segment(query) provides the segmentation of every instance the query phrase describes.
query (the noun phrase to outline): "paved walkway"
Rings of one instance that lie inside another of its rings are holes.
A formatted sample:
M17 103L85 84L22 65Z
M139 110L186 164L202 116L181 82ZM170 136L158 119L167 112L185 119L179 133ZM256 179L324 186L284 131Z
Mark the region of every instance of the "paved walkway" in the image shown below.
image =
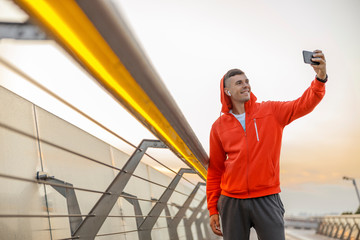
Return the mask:
M285 233L286 231L286 240L336 240L333 238L331 238L316 234L315 231L316 230L306 230L300 229L286 228ZM250 235L250 240L258 240L255 230L252 227ZM220 237L219 237L214 234L211 235L215 238L211 238L214 240L220 240L224 238Z
M291 229L286 229L286 240L332 240L330 239L334 240L333 238L329 238L315 233L315 230L311 230L295 229L289 228ZM257 237L256 233L254 229L251 229L250 240L258 240Z

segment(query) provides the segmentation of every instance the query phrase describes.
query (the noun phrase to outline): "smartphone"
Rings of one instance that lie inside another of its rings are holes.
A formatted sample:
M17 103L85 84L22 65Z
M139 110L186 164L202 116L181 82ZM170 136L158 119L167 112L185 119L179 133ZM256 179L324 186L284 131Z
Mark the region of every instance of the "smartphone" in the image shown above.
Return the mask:
M303 58L305 63L314 65L318 65L321 63L317 62L311 61L311 59L313 56L313 54L316 54L314 52L306 51L304 49L303 54Z

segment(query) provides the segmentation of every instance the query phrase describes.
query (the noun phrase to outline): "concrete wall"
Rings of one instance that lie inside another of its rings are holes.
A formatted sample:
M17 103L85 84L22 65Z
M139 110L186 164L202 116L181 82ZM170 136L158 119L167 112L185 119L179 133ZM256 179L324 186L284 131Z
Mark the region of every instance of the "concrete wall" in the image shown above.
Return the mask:
M34 180L37 171L43 171L57 178L72 184L77 187L101 191L105 191L119 171L93 162L84 158L15 132L1 125L0 130L0 173ZM75 152L119 168L123 167L129 156L120 150L115 148L92 136L78 128L23 99L4 88L0 86L0 123L19 130L37 138L48 141ZM61 214L67 214L66 199L50 186L0 177L0 214L48 215ZM71 237L69 221L67 217L35 217L31 218L19 217L0 217L0 239L59 239ZM161 187L132 176L124 191L143 199L159 198L165 189ZM131 217L107 218L98 234L103 234L137 230L135 219ZM134 174L150 180L167 186L172 179L147 165L140 163ZM87 215L99 198L101 194L75 190L82 215ZM120 197L109 215L134 216L133 206L124 199ZM163 227L167 227L166 218L159 218L154 228L163 228L152 232L152 239L169 239L168 229ZM131 233L97 237L103 239L138 239L137 231ZM175 191L168 202L182 205L187 197ZM143 201L139 201L143 215L147 215L154 203ZM195 209L204 195L203 191L198 191L190 207ZM189 194L193 189L180 182L176 190ZM180 239L186 239L183 222L181 222L178 231ZM171 215L174 216L179 209L169 206ZM196 227L192 225L193 239L197 239ZM190 216L192 212L188 209L186 216ZM165 216L164 210L161 215Z

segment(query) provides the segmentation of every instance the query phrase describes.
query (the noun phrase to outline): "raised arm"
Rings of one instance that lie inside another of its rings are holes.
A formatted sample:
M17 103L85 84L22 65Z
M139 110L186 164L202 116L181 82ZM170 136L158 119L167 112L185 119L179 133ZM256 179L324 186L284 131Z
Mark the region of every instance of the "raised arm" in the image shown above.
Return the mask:
M285 126L296 119L305 115L311 112L317 105L321 100L325 94L325 82L327 81L326 64L325 57L321 50L314 50L315 54L313 56L312 61L321 63L318 65L311 65L316 73L316 77L309 88L305 91L301 97L293 101L281 102L273 102L272 106L274 114L281 125Z

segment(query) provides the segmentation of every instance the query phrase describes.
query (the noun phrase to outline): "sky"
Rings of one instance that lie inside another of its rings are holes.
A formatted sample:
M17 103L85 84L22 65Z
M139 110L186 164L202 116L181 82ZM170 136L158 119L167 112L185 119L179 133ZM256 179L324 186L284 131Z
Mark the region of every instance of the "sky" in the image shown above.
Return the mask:
M260 1L200 0L196 1L134 0L114 0L145 53L173 97L207 152L209 148L209 134L212 123L220 116L220 102L219 81L226 71L232 68L241 68L250 80L252 90L259 101L276 100L292 100L300 97L316 75L310 66L303 63L302 50L324 50L329 78L326 95L317 108L310 114L295 121L285 128L282 147L281 168L282 198L288 215L340 213L344 211L353 211L359 206L354 187L350 181L341 180L344 175L360 179L360 76L360 14L360 2L356 0L344 0L292 1L286 0ZM8 60L54 92L131 142L136 145L144 138L155 138L150 133L100 88L64 51L51 41L30 42L26 41L0 40L0 56ZM0 65L0 84L10 89L40 106L126 152L130 153L133 149L82 118L24 81ZM151 153L175 169L184 166L171 152L158 150ZM13 9L4 11L7 0L0 0L0 19L20 20L25 18Z

